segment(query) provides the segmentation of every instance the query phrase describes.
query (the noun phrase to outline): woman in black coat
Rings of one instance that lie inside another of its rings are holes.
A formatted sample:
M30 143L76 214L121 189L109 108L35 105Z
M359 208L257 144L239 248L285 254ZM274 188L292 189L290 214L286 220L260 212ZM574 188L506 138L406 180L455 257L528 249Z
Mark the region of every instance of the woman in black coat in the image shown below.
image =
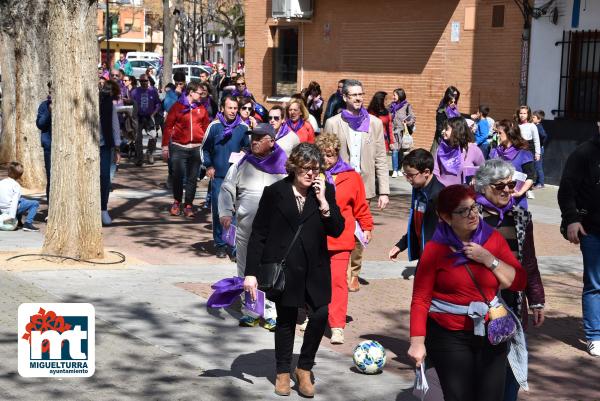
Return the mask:
M301 143L292 150L286 165L288 177L264 189L253 224L248 246L244 287L255 299L257 285L256 276L262 263L278 262L282 259L300 224L302 228L286 259L285 276L285 289L281 295L274 300L278 314L275 332L275 350L277 374L275 392L280 395L290 395L290 376L295 330L298 308L308 305L311 312L295 374L301 395L314 397L314 389L311 379L311 370L314 364L314 359L326 327L331 293L330 261L327 246L327 236L338 237L344 230L344 220L336 204L334 187L326 182L323 175L324 161L318 148L314 144Z

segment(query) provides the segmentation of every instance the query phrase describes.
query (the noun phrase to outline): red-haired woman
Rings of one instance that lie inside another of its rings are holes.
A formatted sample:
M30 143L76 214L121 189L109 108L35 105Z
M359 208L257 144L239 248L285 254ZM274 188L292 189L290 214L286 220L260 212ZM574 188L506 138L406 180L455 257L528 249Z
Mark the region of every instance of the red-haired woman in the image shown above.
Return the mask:
M485 335L485 319L487 319L488 305L498 304L497 292L501 289L524 290L526 282L526 273L510 249L504 237L481 219L479 205L475 202L476 194L473 189L462 185L451 185L439 193L437 210L441 220L432 238L426 245L417 269L412 299L410 321L410 346L408 354L419 367L424 361L426 355L437 371L446 401L499 401L503 400L508 349L507 341L493 346Z
M298 135L301 143L303 142L314 143L315 139L315 135L314 130L310 123L308 123L309 113L301 99L292 99L286 108L286 112L288 116L288 120L286 122L290 129Z

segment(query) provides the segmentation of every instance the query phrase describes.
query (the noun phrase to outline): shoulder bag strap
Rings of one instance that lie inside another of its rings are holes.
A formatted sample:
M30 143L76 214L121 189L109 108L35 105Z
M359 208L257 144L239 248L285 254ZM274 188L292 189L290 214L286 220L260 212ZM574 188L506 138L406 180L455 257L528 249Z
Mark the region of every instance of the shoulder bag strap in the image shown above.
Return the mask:
M284 266L285 266L285 261L291 250L293 246L299 235L304 223L303 223L301 224L300 224L292 240L283 257L281 261L281 265Z
M464 264L465 267L470 277L475 285L475 286L483 298L486 304L490 305L490 302L485 295L482 290L475 278L473 273L468 265L469 264Z

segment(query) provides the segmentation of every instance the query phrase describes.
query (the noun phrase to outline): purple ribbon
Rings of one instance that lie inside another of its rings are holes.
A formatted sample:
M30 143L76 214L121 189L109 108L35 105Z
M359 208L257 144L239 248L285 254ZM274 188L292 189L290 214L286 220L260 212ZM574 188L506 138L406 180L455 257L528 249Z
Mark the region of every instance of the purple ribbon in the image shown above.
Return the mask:
M344 109L341 114L342 119L347 122L351 129L355 131L367 133L369 131L370 119L368 111L362 106L357 116L353 114L348 110Z
M243 286L244 278L237 277L223 279L210 286L214 291L209 298L207 302L207 307L217 308L230 306L243 291Z
M456 266L469 262L469 259L465 256L463 251L464 245L462 241L458 237L454 231L446 222L442 220L438 224L436 230L433 235L431 240L441 244L449 246L457 250L449 256L458 258L453 265ZM473 242L483 246L492 234L494 230L491 226L484 222L480 216L478 227L473 233L469 242Z
M455 105L455 107L447 106L445 109L446 113L448 118L461 117L461 115L459 111L457 109Z
M271 153L263 158L260 158L251 153L246 154L239 162L238 166L240 166L246 161L251 164L259 170L268 174L286 174L287 172L285 167L288 156L284 151L276 142Z
M511 145L507 149L504 145L500 145L493 149L490 155L490 158L496 158L496 155L497 156L503 160L507 161L511 161L515 159L519 152L519 149L518 149Z
M220 123L224 126L223 133L221 139L222 140L231 138L233 130L240 124L242 123L241 116L240 118L239 113L234 120L230 122L228 122L223 114L224 113L219 112L216 116Z
M500 226L504 218L505 213L511 210L515 205L515 199L511 196L508 204L503 207L498 207L488 200L485 196L481 194L477 194L476 201L478 203L486 208L491 209L497 212L499 217L499 220L496 227Z
M407 104L407 100L406 99L401 102L392 102L389 107L389 112L390 112L392 116L392 121L395 117L396 112Z
M302 128L305 122L301 117L295 124L291 119L287 119L286 123L292 130L292 131L296 132Z
M286 136L290 131L289 124L288 126L287 122L283 124L280 127L279 131L278 131L275 139L276 141Z
M335 180L334 182L333 176L343 172L351 171L355 171L350 165L343 161L341 157L338 156L338 159L336 163L329 169L325 171L326 180L331 184L335 185Z
M439 145L437 153L437 157L440 168L441 173L444 174L458 175L462 169L462 154L461 150L459 146L453 147L447 144L446 140L442 140Z

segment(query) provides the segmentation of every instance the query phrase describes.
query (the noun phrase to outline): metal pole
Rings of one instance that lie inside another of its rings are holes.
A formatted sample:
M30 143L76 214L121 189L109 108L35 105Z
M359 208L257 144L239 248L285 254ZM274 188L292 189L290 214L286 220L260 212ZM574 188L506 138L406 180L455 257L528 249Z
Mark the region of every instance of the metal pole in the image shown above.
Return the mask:
M205 40L204 29L203 8L203 1L201 0L200 3L200 14L201 34L201 49L202 51L201 56L201 60L204 65L205 59Z
M109 0L106 0L106 17L105 15L106 23L106 59L107 65L110 71L112 68L111 64L110 51L110 43L109 41L111 25L110 24L109 1Z
M197 61L197 43L196 26L197 28L196 19L196 0L193 0L193 30L192 28L193 36L192 34L193 40L193 55L194 61Z

